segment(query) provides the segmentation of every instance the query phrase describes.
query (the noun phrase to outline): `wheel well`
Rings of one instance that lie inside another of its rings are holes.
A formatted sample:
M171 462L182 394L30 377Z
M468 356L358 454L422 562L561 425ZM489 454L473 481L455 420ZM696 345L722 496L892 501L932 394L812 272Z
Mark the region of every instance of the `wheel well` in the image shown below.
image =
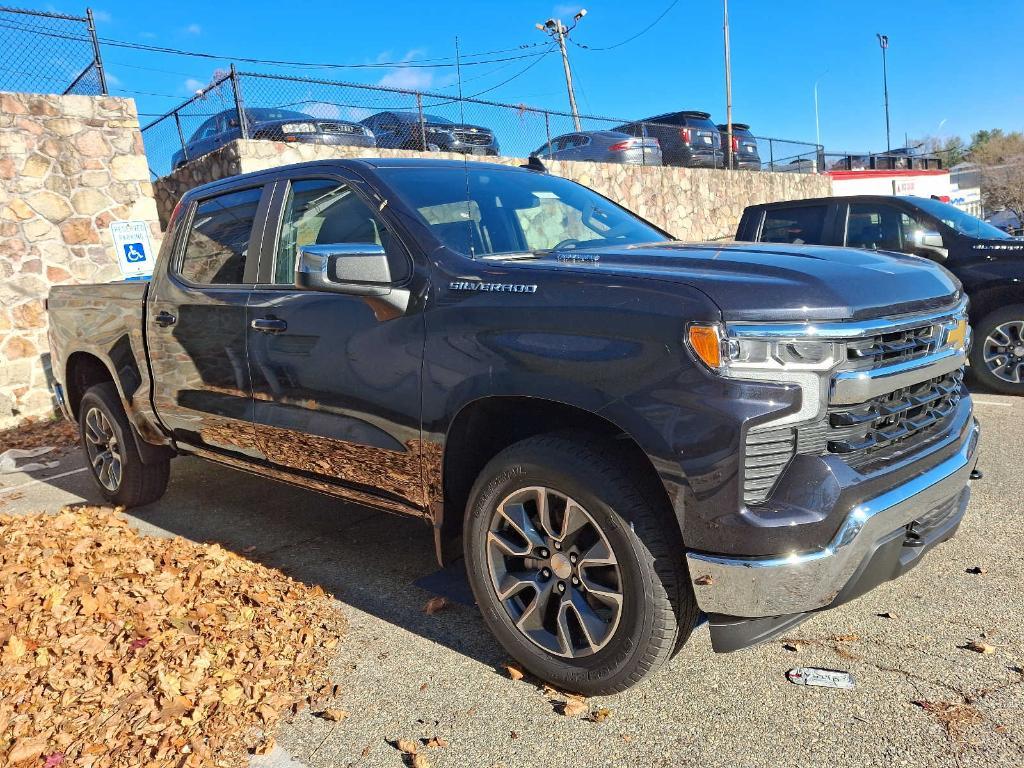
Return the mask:
M969 310L971 324L975 325L991 312L1009 304L1024 303L1024 287L1018 284L1004 285L1006 284L989 287L969 294L970 301Z
M455 547L461 533L466 505L473 485L486 464L496 455L510 445L534 435L571 430L603 443L614 456L616 462L628 467L631 475L652 502L670 504L667 492L648 456L633 438L607 420L591 412L562 403L531 397L495 397L476 401L463 408L452 423L447 434L442 471L445 510L439 534L439 556L447 563L459 555Z
M77 419L80 402L86 391L96 384L106 381L113 381L113 377L100 359L90 354L82 352L76 352L70 356L67 363L65 380L67 389L66 397L69 408L73 417Z

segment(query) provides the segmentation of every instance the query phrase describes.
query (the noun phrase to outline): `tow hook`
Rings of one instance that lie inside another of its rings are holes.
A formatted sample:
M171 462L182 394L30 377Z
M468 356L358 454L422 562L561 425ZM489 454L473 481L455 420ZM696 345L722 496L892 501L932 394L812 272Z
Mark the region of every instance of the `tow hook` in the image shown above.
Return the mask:
M970 476L970 480L979 480L984 477L983 472L979 469L976 468L971 471Z

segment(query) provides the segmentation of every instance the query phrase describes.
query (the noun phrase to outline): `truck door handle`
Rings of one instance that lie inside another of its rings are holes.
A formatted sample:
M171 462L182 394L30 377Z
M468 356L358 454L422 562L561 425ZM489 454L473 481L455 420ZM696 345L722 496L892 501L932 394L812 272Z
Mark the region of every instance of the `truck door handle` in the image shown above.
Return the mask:
M282 333L287 330L287 325L286 321L274 318L259 318L251 321L251 327L257 331L270 334L277 334Z
M154 322L161 327L167 327L175 324L177 320L176 316L166 311L160 311L154 319Z

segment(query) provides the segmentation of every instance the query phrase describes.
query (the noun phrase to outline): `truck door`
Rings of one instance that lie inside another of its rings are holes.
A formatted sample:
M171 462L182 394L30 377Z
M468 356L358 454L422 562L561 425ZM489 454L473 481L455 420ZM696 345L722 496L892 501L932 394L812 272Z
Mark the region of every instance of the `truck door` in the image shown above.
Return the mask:
M350 180L320 177L280 182L268 220L281 223L276 231L268 227L263 253L274 252L274 260L261 273L248 306L249 367L252 375L256 432L260 447L270 461L294 472L320 477L354 490L416 506L425 504L421 474L420 387L424 332L422 315L417 311L402 312L374 297L334 291L295 288L295 261L300 246L369 243L385 247L395 282L413 280L412 263L407 250Z
M252 418L253 402L246 356L246 304L258 271L258 254L270 191L260 184L251 187L235 189L198 200L182 220L185 230L175 235L176 243L166 267L155 275L147 306L147 338L153 377L153 403L160 420L178 442L188 446L258 458L262 455L256 443Z

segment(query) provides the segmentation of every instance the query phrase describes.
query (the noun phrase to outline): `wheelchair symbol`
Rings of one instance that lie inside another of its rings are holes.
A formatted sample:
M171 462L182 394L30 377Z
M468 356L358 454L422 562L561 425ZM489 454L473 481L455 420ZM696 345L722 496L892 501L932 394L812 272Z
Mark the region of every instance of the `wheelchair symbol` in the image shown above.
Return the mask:
M129 243L123 245L123 246L127 263L137 263L145 261L145 254L141 243Z

